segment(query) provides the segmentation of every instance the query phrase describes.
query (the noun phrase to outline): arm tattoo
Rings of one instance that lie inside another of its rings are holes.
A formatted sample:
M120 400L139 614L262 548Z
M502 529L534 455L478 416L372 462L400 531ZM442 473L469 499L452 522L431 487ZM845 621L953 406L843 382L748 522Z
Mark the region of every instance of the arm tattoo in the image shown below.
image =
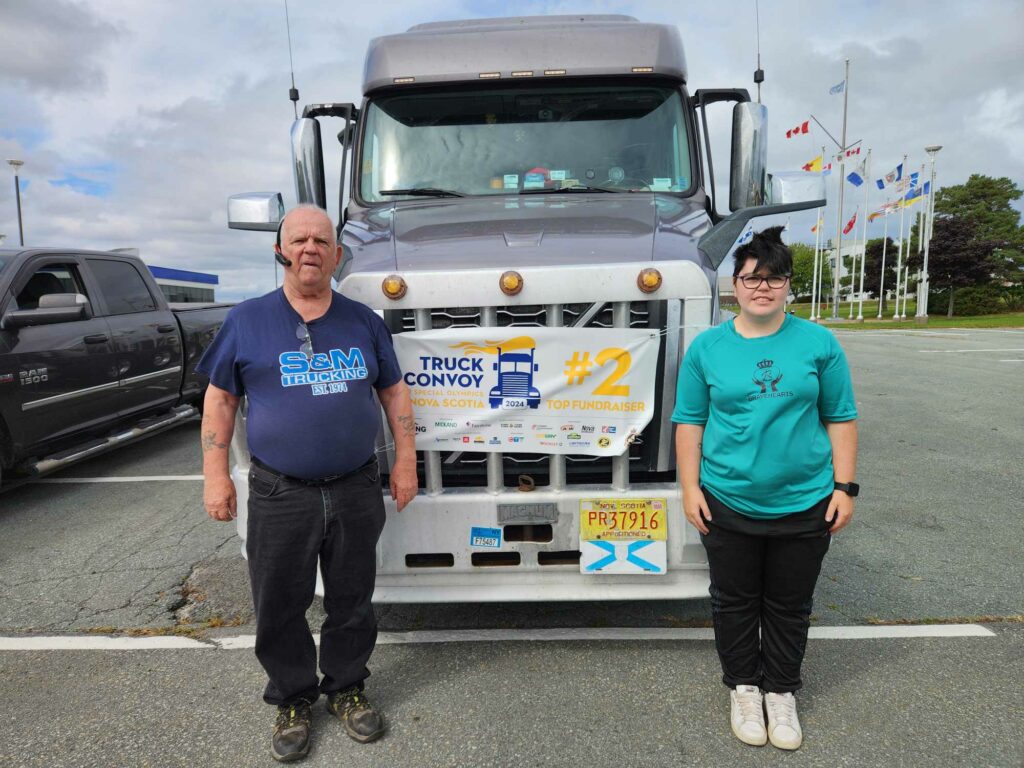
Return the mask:
M414 436L415 432L414 421L413 417L405 415L400 415L396 417L397 422L402 426L404 436Z
M229 444L222 442L217 442L216 436L216 432L211 430L202 433L201 439L202 449L204 453L214 449L226 450Z

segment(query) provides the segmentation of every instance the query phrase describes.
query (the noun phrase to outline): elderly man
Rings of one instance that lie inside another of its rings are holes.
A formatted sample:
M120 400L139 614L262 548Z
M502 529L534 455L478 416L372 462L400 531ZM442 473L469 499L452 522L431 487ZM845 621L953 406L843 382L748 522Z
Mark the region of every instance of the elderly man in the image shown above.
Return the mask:
M394 435L396 460L390 476L390 492L400 512L417 493L412 405L385 324L374 311L331 290L331 280L341 255L331 220L322 209L300 205L284 217L275 249L285 267L283 288L235 306L197 368L210 376L202 425L205 507L212 518L226 522L236 516L236 492L229 474L228 449L239 401L247 396L247 434L250 453L247 555L257 622L256 655L269 677L263 700L278 707L271 754L279 761L301 760L309 751L312 704L325 693L328 710L339 718L352 739L368 743L383 734L383 719L361 692L377 633L371 601L375 579L375 547L386 519L375 445L380 415L373 394L375 389ZM305 615L313 599L318 558L324 583L326 619L322 627L318 682L316 649Z

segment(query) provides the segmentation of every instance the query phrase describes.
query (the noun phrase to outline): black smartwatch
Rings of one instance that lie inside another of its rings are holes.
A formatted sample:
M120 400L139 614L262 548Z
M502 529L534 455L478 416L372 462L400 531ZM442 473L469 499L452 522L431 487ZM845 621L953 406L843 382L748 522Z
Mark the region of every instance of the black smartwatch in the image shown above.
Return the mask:
M848 483L834 482L834 489L843 491L852 498L854 498L858 496L860 488L859 484L852 482Z

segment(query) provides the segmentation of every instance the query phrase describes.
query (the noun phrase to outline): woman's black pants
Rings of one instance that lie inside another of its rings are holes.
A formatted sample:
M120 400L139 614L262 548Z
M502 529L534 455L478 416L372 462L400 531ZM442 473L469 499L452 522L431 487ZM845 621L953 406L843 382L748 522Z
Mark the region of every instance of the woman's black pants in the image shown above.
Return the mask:
M829 547L830 535L825 517L831 494L812 508L775 519L764 520L747 517L731 509L704 489L712 520L707 522L710 533L702 536L710 567L710 588L716 647L723 670L723 681L727 686L756 685L768 692L782 693L796 691L801 687L800 670L806 647L813 594L823 558Z

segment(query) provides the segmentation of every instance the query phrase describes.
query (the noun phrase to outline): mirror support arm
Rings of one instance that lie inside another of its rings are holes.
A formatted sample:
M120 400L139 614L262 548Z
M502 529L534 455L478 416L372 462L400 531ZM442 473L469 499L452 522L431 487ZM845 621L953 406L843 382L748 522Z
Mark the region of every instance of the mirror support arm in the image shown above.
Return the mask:
M701 236L698 242L698 249L713 268L717 269L742 233L748 221L753 218L815 208L824 207L827 201L820 200L750 207L738 210L724 217L714 226Z

